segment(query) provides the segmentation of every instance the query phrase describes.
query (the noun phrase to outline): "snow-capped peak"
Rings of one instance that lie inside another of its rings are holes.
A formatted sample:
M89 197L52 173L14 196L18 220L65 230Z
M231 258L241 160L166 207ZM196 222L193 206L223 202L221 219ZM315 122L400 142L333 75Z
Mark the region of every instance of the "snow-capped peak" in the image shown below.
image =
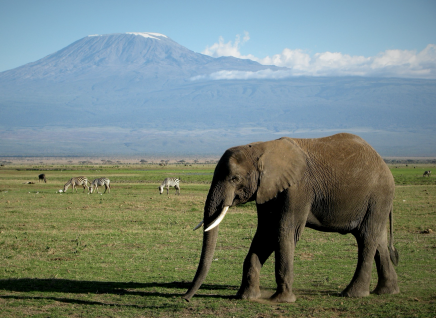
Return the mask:
M146 38L151 38L160 40L159 37L163 37L166 38L168 37L164 35L159 33L141 32L128 32L125 34L131 34L139 36L142 36Z
M168 38L167 36L159 33L143 32L127 32L124 34L129 34L137 36L142 36L146 38L150 38L160 40L160 38L158 37ZM92 35L88 35L88 37L94 37L103 36L98 34L94 34Z

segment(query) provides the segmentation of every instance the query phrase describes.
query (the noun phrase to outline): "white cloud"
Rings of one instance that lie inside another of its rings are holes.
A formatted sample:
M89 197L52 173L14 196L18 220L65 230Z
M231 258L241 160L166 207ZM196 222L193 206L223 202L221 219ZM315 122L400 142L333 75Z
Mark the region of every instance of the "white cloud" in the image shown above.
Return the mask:
M303 50L285 48L281 53L261 58L250 55L241 55L240 47L250 39L248 32L245 32L243 40L238 34L234 42L230 41L225 43L223 38L219 37L219 42L207 47L202 53L213 57L228 56L253 60L262 64L289 68L290 70L249 72L233 71L222 71L206 76L198 77L194 79L236 79L269 78L280 78L294 76L362 76L393 77L415 78L436 79L436 44L430 44L420 52L408 50L387 50L372 57L352 56L338 52L329 52L317 53L312 56Z
M207 46L205 50L201 53L214 57L227 56L231 56L239 58L244 58L240 53L240 47L246 42L250 39L248 32L244 32L244 36L241 42L240 35L237 35L233 44L231 40L225 44L222 36L219 37L219 41L211 46L212 47Z

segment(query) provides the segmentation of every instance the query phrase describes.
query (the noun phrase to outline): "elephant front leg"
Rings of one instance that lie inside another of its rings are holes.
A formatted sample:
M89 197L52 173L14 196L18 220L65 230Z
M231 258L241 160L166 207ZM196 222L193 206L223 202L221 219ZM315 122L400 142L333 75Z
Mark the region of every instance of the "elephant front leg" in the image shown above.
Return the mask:
M261 297L260 286L260 271L263 265L273 251L275 245L267 234L261 235L258 230L254 237L249 251L245 259L243 266L243 273L241 285L236 297L243 299L255 299Z
M260 260L258 255L254 253L249 253L246 258L244 262L243 269L243 276L241 285L239 290L236 295L237 298L244 299L256 299L261 297L260 287L259 283L260 271L262 264Z
M296 302L296 297L292 290L293 278L293 267L295 244L296 243L293 238L291 239L281 239L278 248L275 253L275 273L276 277L277 289L274 295L270 299L271 301L283 303Z

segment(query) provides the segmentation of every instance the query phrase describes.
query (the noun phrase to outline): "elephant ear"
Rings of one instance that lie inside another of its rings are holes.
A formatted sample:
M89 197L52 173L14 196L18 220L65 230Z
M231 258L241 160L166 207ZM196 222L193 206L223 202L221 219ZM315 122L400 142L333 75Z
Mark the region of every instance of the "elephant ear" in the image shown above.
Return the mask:
M306 156L302 149L290 138L285 137L279 139L263 143L262 147L263 152L258 161L259 179L259 184L256 199L256 204L262 204L276 197L281 192L293 185L297 183L302 179L306 166Z

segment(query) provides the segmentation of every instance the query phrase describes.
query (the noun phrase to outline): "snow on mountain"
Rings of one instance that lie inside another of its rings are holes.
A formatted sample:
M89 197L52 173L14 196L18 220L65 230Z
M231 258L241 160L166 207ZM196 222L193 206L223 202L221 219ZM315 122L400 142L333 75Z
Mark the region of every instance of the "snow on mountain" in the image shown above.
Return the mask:
M146 38L151 38L159 40L160 36L161 37L167 38L168 37L162 34L157 33L143 32L128 32L125 34L131 34L139 36L142 36Z

